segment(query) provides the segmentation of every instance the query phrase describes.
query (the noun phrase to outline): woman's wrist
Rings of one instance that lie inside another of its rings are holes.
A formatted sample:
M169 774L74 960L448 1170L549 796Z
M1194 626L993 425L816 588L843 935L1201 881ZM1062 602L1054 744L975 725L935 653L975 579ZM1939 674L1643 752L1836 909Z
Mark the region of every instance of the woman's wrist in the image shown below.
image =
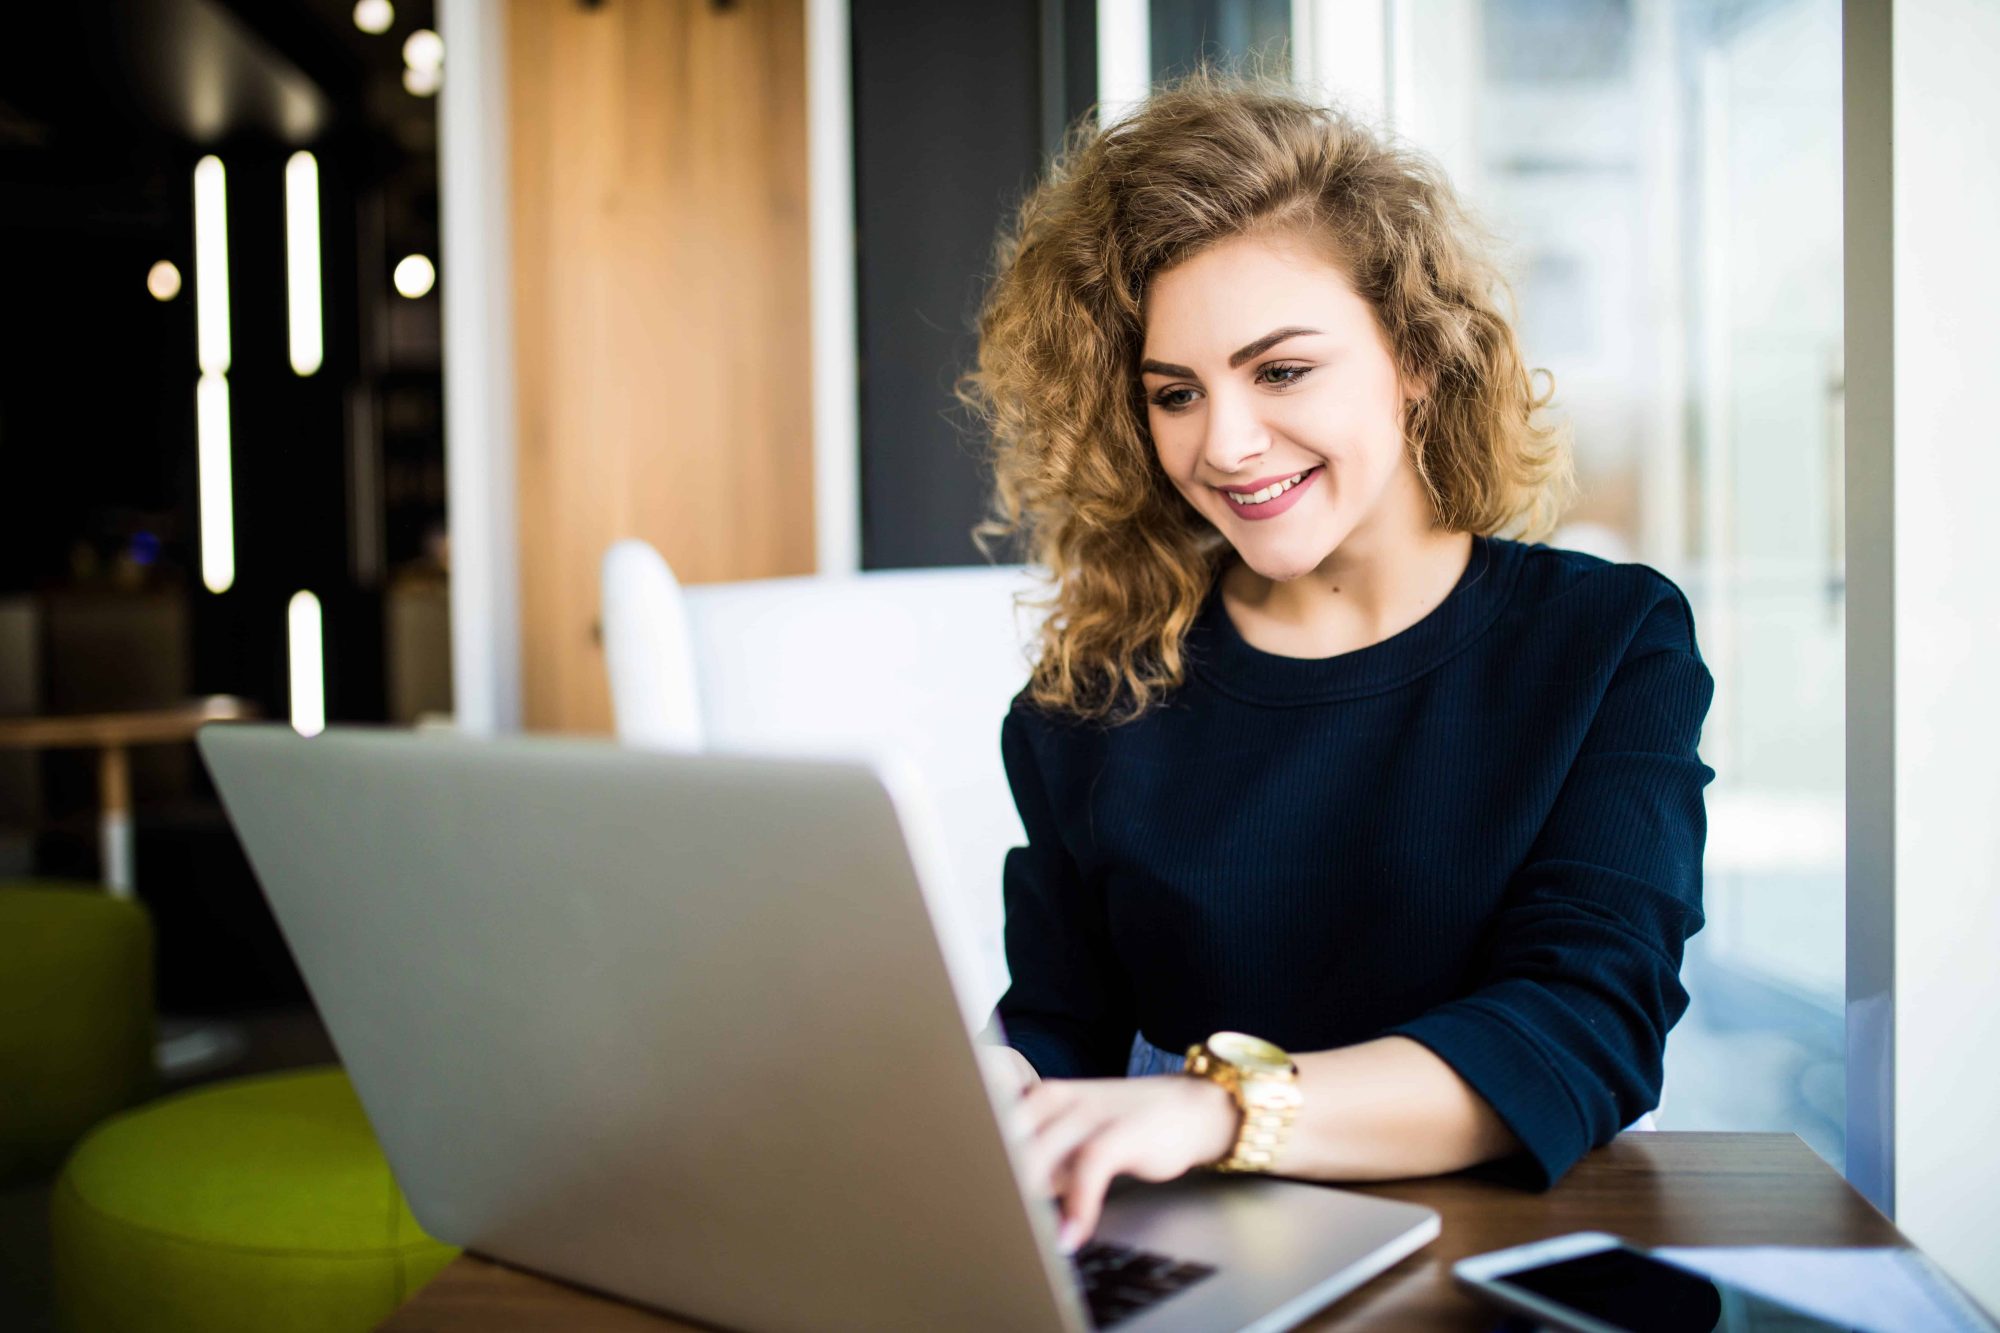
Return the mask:
M1241 1127L1243 1113L1234 1096L1220 1083L1198 1076L1185 1076L1183 1080L1193 1090L1191 1098L1202 1126L1197 1141L1200 1145L1196 1166L1211 1166L1233 1155Z

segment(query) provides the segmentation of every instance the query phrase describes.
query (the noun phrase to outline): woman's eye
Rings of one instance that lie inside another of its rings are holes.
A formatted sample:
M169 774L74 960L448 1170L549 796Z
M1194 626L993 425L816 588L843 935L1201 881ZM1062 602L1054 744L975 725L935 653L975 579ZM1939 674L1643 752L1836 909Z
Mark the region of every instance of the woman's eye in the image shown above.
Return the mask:
M1273 364L1259 368L1258 381L1278 387L1282 387L1295 383L1309 373L1311 367L1300 365Z
M1155 394L1151 400L1154 405L1170 413L1184 410L1192 401L1193 391L1185 388L1170 388Z

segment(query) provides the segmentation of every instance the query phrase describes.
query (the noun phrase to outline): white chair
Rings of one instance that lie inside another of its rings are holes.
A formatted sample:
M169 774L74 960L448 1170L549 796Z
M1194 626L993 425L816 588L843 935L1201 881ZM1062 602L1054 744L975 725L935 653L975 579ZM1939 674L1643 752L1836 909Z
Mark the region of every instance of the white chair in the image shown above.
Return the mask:
M980 954L979 1000L990 1007L1005 987L1000 882L1005 851L1025 840L1000 758L999 732L1010 701L1025 683L1038 622L1014 600L1037 585L1022 567L897 571L679 587L663 560L643 542L622 542L604 559L603 623L617 735L626 744L659 748L794 753L858 750L896 752L915 765L937 813L964 922Z
M605 555L602 568L600 614L617 738L626 746L689 752L701 748L702 736L686 610L680 585L659 553L647 543L637 539L618 542Z

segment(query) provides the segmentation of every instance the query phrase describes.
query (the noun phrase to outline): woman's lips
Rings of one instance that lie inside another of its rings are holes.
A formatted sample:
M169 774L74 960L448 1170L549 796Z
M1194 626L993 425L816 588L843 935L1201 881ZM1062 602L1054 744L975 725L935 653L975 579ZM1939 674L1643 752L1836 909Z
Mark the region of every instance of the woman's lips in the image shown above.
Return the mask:
M1249 521L1259 521L1278 517L1298 502L1300 496L1315 483L1325 466L1321 465L1306 471L1299 481L1283 493L1263 503L1246 505L1227 498L1228 492L1215 488L1225 496L1224 503L1236 517Z

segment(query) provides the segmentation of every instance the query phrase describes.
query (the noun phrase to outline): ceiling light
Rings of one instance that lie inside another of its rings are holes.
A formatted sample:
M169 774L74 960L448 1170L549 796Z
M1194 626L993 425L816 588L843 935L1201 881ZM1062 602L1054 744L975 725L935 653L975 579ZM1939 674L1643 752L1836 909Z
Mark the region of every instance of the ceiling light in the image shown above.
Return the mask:
M175 299L181 290L182 281L179 269L171 261L159 260L148 271L146 282L148 292L159 302L169 302Z
M393 272L393 282L398 294L410 299L418 299L428 294L434 286L436 275L434 266L428 258L419 254L411 254L399 261Z
M411 34L404 43L403 54L406 65L412 70L435 71L441 68L444 57L444 45L441 38L434 30L420 29Z
M353 11L353 20L357 28L370 35L379 35L387 31L394 23L394 8L389 0L358 0Z

